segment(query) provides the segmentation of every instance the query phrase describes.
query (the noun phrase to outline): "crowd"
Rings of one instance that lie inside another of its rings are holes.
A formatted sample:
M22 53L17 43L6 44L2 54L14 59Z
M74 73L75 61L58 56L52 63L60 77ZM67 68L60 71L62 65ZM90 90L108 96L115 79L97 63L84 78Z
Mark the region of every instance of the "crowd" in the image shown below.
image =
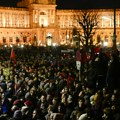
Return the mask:
M85 69L82 73L84 76L82 80L79 79L79 73L76 67L76 60L74 54L62 54L56 49L52 51L46 51L42 49L34 48L24 48L24 50L19 49L15 49L16 61L16 65L10 61L10 49L4 49L0 50L0 120L61 120L120 120L120 91L119 87L120 83L120 70L119 52L112 52L109 57L106 53L101 51L98 55L97 53L88 63L87 74Z

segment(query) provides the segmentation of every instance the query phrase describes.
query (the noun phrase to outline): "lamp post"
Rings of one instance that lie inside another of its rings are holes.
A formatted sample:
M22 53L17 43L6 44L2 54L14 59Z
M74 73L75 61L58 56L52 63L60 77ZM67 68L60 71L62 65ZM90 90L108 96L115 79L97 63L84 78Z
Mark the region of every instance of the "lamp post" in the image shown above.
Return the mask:
M50 34L46 36L46 41L47 51L50 52L52 44L52 38L51 34Z
M116 5L114 0L114 27L113 40L113 50L116 50Z
M76 41L77 50L76 53L76 66L78 71L79 81L82 81L81 66L81 59L80 46L80 33L76 30L77 31L72 31L74 32L73 36L73 40Z
M35 33L34 38L34 46L37 46L37 37Z
M103 47L107 47L108 45L108 40L105 40L103 43Z
M47 36L46 38L47 46L52 46L52 36Z
M73 40L76 41L76 46L80 51L80 35L78 31L77 34L73 36Z

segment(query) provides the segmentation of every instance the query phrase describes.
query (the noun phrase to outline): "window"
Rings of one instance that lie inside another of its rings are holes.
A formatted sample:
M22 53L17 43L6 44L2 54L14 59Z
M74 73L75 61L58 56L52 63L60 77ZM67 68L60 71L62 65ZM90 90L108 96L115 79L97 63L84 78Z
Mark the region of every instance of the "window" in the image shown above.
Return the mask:
M3 37L3 43L6 43L6 37Z
M27 38L25 35L23 38L23 42L26 42Z
M16 38L16 42L18 43L19 42L19 38L17 36Z
M13 42L13 38L11 37L9 37L9 42Z

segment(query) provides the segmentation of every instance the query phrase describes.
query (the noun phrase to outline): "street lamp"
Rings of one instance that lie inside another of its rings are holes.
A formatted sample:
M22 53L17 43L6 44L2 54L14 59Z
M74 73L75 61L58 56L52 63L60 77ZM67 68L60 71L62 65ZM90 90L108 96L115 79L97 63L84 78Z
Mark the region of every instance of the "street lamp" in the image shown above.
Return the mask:
M81 34L77 33L78 34L73 36L74 41L76 41L76 45L78 48L79 50L80 48L80 35Z
M114 4L114 27L113 40L113 49L116 50L116 9Z
M49 32L46 37L47 46L52 46L52 36Z
M105 40L103 43L103 47L107 47L108 45L108 40Z
M37 37L35 33L34 38L34 45L37 46Z
M81 59L80 46L80 35L79 30L78 32L76 28L74 28L73 31L73 40L76 41L77 50L76 53L76 66L78 71L79 81L82 81L82 74L81 65L82 67L81 63Z

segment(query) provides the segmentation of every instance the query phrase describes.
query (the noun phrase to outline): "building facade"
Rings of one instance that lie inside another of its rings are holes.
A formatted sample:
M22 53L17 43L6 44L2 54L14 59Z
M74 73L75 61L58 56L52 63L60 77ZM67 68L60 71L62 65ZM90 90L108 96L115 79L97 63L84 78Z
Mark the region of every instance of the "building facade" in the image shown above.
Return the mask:
M17 8L9 7L0 7L0 45L4 45L5 44L9 46L12 45L25 44L29 45L34 44L38 46L49 44L47 45L58 44L67 44L65 43L71 44L73 41L73 34L72 34L74 26L80 29L80 27L78 23L75 18L75 15L80 15L81 10L65 10L57 9L56 0L22 0L20 3L19 1L17 5L18 7ZM99 18L99 28L96 32L93 39L97 40L98 36L102 42L107 41L109 46L112 46L113 35L114 29L114 13L112 9L107 10L101 9L103 10L99 10L100 15ZM116 9L116 34L117 44L119 44L120 40L120 9Z

